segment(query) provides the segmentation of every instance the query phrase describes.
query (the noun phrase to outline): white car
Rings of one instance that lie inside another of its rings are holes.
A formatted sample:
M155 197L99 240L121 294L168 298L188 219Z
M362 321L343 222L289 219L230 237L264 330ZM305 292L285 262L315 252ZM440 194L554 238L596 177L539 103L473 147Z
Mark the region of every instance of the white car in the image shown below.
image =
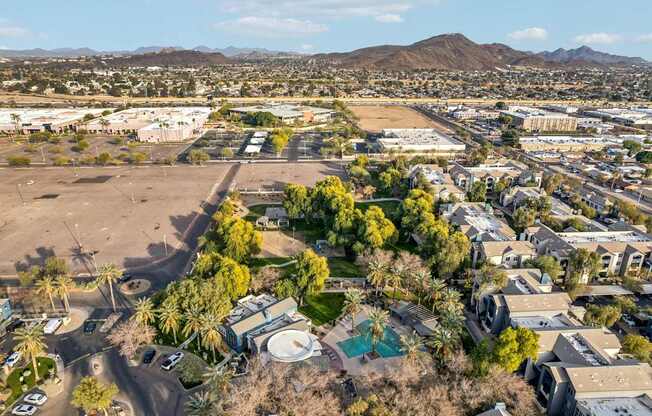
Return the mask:
M172 369L183 359L184 355L184 353L179 351L171 355L162 363L161 368L166 371L168 371Z
M48 399L48 398L45 394L39 393L32 393L28 395L23 399L26 403L39 406L43 405Z
M21 358L22 354L19 352L14 352L6 359L5 364L9 367L14 367L18 362Z
M12 414L18 416L30 416L34 415L38 408L32 405L31 405L22 404L17 406L12 410Z
M635 321L633 320L631 316L627 315L622 315L621 319L629 326L631 327L635 327L636 325Z

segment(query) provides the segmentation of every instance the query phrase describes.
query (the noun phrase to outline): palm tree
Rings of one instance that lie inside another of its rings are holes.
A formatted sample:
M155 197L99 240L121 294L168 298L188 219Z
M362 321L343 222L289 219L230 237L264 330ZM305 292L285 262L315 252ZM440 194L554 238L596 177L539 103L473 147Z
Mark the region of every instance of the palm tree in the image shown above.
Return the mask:
M450 356L458 345L459 338L450 330L442 326L438 326L434 332L430 342L431 345L440 359L445 359Z
M367 281L372 284L375 288L376 295L378 295L380 289L386 287L391 259L391 255L381 250L376 250L371 256L367 265L366 264L367 272Z
M447 288L442 294L440 299L438 303L438 309L450 312L455 312L463 310L463 305L460 300L462 295L457 291L451 288Z
M53 312L56 311L56 308L53 301L53 296L57 291L53 277L48 276L44 276L36 282L36 289L37 293L47 295L51 304Z
M117 267L113 264L104 264L100 266L98 271L97 282L99 286L105 284L109 287L112 303L114 313L116 309L115 299L113 289L113 284L118 280L121 275L121 273Z
M401 335L400 337L401 351L406 354L406 359L410 362L415 362L421 352L423 345L423 341L420 336L413 332L412 334L408 335Z
M352 288L354 289L348 289L345 293L344 312L351 315L351 332L353 333L355 330L355 317L357 313L361 311L362 307L362 303L364 299L364 295L362 291L358 289Z
M373 309L370 313L368 318L370 322L369 328L371 337L372 345L372 353L376 353L376 349L378 341L382 339L384 335L384 331L387 324L389 320L389 315L387 311L379 309Z
M106 132L107 128L110 123L109 122L109 121L104 118L101 118L99 121L99 123L106 134Z
M327 142L329 146L334 152L339 153L341 159L343 159L344 153L348 153L352 150L351 139L339 135L335 135L330 139Z
M193 333L197 332L197 345L200 350L201 346L201 334L199 333L202 328L202 315L200 310L197 306L193 306L185 315L185 324L183 328L182 333L185 337L190 337Z
M428 292L431 282L431 274L427 267L418 267L411 275L411 279L410 279L413 289L417 293L418 303L420 306L424 295Z
M18 136L21 121L21 117L19 114L13 113L10 115L12 123L14 124L15 130L15 135Z
M67 275L60 275L56 277L55 282L57 294L63 299L65 311L68 312L70 309L69 299L69 295L70 291L75 285L74 281Z
M217 365L209 366L203 376L203 377L211 386L214 393L221 393L223 396L228 390L232 376L232 372L226 371L225 372L224 368Z
M191 416L210 416L216 414L215 411L216 404L215 400L211 394L207 391L204 391L193 394L186 403L185 406L186 415Z
M40 380L39 379L37 363L37 357L43 353L47 347L44 341L43 327L40 325L30 326L32 327L27 326L16 330L14 337L14 340L17 342L15 350L31 360L34 371L36 381Z
M399 262L395 262L390 269L390 273L387 276L387 282L393 289L393 297L395 304L397 301L397 295L398 289L402 286L404 269Z
M434 313L436 305L438 304L446 288L446 285L444 281L439 279L434 279L430 282L428 294L427 298L432 302L432 312Z
M167 334L171 332L173 333L174 341L175 345L177 342L177 332L179 328L181 319L181 315L175 303L169 303L163 303L162 307L159 314L159 317L162 327L161 329Z
M140 298L136 303L134 308L135 312L133 317L140 323L144 325L148 325L154 321L155 317L155 312L153 302L148 298Z
M213 354L213 361L216 362L216 349L220 346L222 342L222 338L220 333L217 328L217 323L219 320L211 313L207 313L209 314L202 315L200 320L201 324L200 332L202 336L203 340L204 347L211 349Z

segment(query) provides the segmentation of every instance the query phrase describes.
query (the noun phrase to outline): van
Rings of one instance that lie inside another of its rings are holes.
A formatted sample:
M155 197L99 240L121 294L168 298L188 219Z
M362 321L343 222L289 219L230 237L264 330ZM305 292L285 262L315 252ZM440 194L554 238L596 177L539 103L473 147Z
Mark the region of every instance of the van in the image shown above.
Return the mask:
M49 335L54 334L59 328L63 323L62 319L56 318L47 321L46 325L44 327L44 331L43 329L44 334Z

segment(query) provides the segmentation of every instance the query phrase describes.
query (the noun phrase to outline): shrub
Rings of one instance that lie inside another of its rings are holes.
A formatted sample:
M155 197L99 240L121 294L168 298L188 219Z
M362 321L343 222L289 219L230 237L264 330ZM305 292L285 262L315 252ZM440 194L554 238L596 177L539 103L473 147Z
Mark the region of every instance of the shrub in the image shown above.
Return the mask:
M78 152L80 153L88 148L91 145L85 140L80 140L82 141L78 141L76 145L73 145L71 149L76 152Z
M70 163L71 162L70 158L69 158L65 156L59 156L53 160L53 164L56 166L64 166Z
M31 160L29 157L25 156L9 156L8 158L7 156L7 161L10 166L28 166L31 164Z
M140 152L133 152L129 157L129 162L135 164L139 164L146 160L148 158L147 157L144 153Z
M59 146L53 146L48 149L48 152L55 154L59 154L63 152L63 148Z

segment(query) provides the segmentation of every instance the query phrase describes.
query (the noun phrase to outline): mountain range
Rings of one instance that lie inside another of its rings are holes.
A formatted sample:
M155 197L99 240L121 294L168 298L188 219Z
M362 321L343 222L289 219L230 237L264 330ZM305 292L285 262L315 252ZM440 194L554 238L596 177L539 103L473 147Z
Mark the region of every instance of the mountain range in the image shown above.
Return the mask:
M275 51L259 48L237 48L231 46L223 49L198 46L192 49L155 46L143 47L130 51L98 51L87 48L65 48L50 50L41 49L19 50L0 50L0 57L11 58L34 58L92 56L115 56L108 65L129 66L204 65L217 65L230 63L235 59L263 59L279 57L292 57L314 63L319 63L348 68L364 68L380 70L413 70L418 69L441 70L493 70L516 66L547 68L609 67L616 66L651 65L642 58L614 55L597 51L585 46L568 50L561 48L551 52L536 53L517 50L501 43L479 44L458 33L435 36L409 45L384 45L364 48L348 52L302 55L297 53Z

